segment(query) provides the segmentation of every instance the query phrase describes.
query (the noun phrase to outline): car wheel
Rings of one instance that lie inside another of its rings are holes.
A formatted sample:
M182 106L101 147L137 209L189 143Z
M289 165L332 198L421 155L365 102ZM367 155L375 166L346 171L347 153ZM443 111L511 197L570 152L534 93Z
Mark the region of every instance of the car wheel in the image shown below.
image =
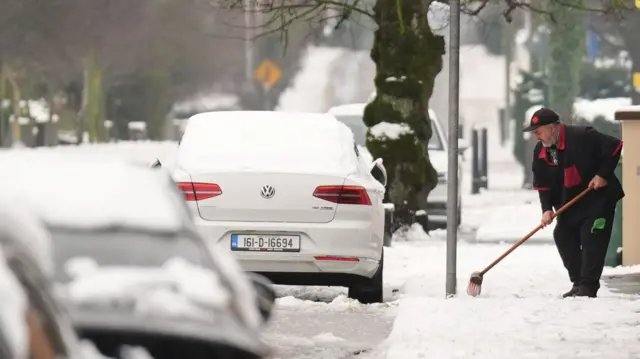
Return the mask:
M368 283L350 287L348 291L348 297L356 300L363 304L383 303L383 278L384 256L384 247L383 249L379 266L377 271Z
M461 209L462 208L458 207L457 212L457 227L460 227L461 223Z
M425 233L429 233L429 231L433 230L433 223L429 221L429 218L427 214L418 216L415 217L416 223L420 224L422 228Z

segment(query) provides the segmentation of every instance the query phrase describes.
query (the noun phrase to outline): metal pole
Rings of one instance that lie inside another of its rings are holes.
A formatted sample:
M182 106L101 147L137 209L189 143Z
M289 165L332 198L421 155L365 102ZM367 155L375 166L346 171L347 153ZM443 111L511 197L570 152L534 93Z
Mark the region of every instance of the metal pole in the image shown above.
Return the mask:
M474 128L472 131L471 145L472 155L472 174L471 178L472 182L472 187L471 194L478 194L480 189L481 174L480 167L479 152L478 131Z
M486 127L481 130L481 138L482 138L481 142L482 162L481 166L482 170L482 187L488 190L488 146L487 129Z
M449 43L449 114L448 169L447 200L447 255L446 296L449 297L456 294L457 281L457 231L458 215L457 211L458 205L458 140L459 110L459 61L460 39L460 0L450 0L450 19L449 24L450 28Z
M505 103L504 114L506 121L506 123L510 123L511 117L511 87L510 89L511 81L511 72L510 67L512 60L512 49L511 26L509 26L509 23L505 22L503 26L504 26L504 33L503 37L504 41L505 61Z

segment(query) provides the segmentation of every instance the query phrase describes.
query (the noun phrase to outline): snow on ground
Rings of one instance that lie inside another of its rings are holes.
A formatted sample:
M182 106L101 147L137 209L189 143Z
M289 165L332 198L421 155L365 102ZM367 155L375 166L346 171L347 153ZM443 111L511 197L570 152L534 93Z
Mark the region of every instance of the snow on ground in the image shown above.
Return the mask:
M394 242L394 250L405 266L401 274L408 278L403 286L397 315L392 332L385 343L378 349L379 357L404 359L432 357L437 358L596 358L609 357L634 358L640 356L637 329L640 318L640 296L613 293L603 285L598 299L575 298L563 300L560 295L568 290L571 284L554 245L543 241L550 241L553 225L538 235L538 245L535 238L517 249L485 275L481 295L475 299L465 294L470 274L485 267L509 248L510 244L498 242L520 239L538 224L541 213L535 192L519 189L522 177L521 170L504 150L490 163L489 190L477 195L470 195L463 185L463 226L477 227L477 242L459 241L457 253L457 297L445 300L446 256L446 242L441 240L428 240L405 242ZM622 273L639 269L606 268L605 274Z
M598 299L561 299L560 294L569 289L570 285L554 245L533 245L520 247L485 276L481 296L477 298L467 297L464 292L470 273L481 269L509 247L505 244L477 244L461 243L458 248L458 298L445 299L446 246L440 242L431 242L419 247L413 243L410 251L423 253L422 261L412 263L421 266L422 273L409 280L406 286L406 296L401 299L398 315L388 342L387 358L405 359L426 357L443 358L511 358L515 356L525 358L589 358L604 357L631 358L639 355L637 327L640 317L640 303L637 296L615 294L603 288Z

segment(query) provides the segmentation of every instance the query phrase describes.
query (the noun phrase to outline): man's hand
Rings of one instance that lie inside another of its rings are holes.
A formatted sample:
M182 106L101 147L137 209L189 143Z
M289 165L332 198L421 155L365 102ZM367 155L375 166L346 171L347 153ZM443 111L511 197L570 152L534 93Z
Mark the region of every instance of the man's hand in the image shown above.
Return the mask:
M589 187L595 190L597 190L600 188L604 187L608 184L607 180L597 175L593 177L589 184Z
M543 226L544 227L552 223L553 219L553 211L549 210L550 211L545 211L542 216L541 223Z

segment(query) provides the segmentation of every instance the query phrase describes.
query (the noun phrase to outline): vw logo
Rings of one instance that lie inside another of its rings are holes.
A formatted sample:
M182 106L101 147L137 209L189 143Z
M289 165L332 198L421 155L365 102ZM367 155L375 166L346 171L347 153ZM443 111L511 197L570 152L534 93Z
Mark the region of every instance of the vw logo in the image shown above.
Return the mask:
M266 199L268 199L272 198L275 194L275 188L270 185L266 185L261 188L261 196Z

